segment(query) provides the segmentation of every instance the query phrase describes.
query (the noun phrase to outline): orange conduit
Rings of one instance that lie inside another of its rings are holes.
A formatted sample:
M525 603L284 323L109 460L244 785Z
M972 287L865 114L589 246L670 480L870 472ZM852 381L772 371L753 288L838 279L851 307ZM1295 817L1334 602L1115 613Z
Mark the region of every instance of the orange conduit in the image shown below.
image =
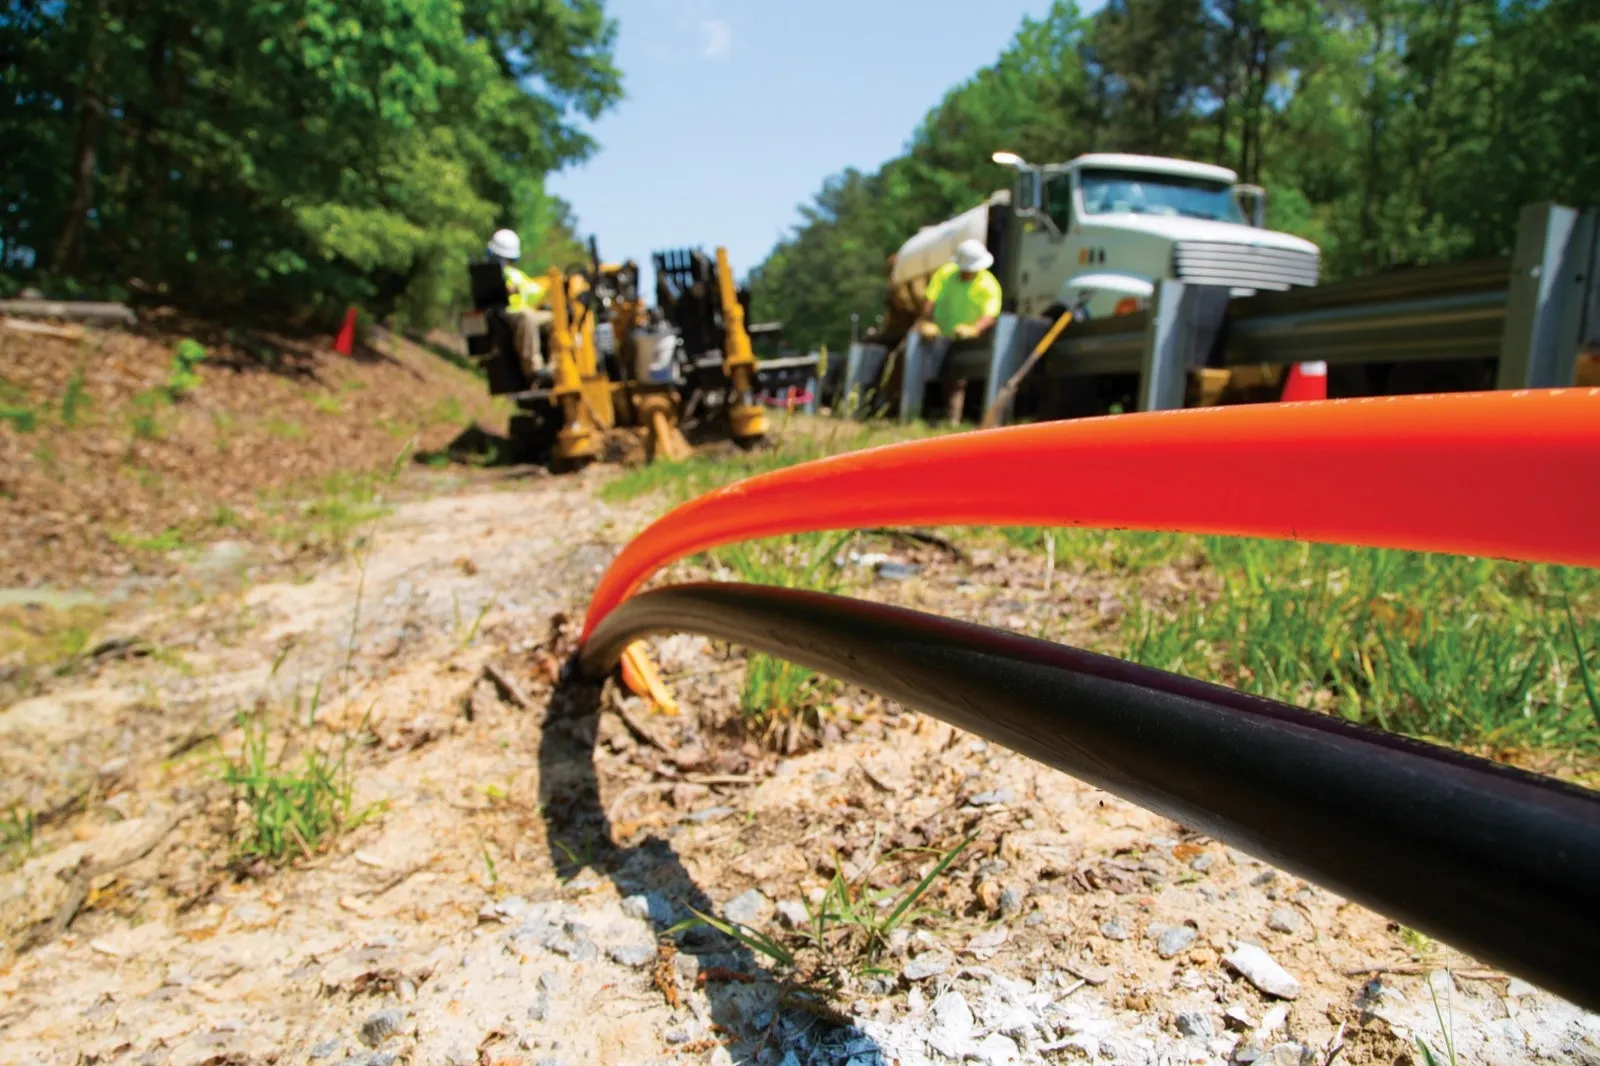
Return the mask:
M726 543L782 534L885 525L1036 525L1152 530L1248 536L1478 555L1587 566L1600 566L1600 388L1584 388L1384 398L1209 408L1106 417L968 433L870 449L797 465L718 489L673 510L631 541L602 577L585 620L584 640L606 615L666 564Z

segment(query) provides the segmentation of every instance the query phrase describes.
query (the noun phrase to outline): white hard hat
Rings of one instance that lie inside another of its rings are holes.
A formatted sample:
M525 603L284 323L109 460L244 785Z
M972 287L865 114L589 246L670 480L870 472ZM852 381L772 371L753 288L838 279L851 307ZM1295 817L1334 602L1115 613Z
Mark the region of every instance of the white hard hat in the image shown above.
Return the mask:
M960 271L968 273L984 270L993 264L994 258L981 240L970 238L960 242L955 252L954 259Z
M494 233L488 245L488 253L503 259L513 261L520 258L520 239L514 231L507 229L501 229Z

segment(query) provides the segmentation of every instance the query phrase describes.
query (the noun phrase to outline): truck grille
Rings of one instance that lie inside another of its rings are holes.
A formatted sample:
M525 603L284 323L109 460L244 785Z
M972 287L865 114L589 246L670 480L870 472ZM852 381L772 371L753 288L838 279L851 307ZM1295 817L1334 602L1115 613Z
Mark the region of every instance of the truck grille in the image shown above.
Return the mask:
M1195 284L1214 285L1280 291L1296 286L1313 286L1318 283L1320 271L1319 254L1215 242L1179 241L1174 249L1174 274L1178 280Z

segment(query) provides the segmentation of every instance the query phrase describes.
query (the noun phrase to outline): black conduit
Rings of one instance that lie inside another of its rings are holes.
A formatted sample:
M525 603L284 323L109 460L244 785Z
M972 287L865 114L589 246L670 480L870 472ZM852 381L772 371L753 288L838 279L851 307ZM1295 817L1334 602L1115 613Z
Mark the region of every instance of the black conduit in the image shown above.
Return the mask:
M690 632L743 645L848 681L1029 756L1270 862L1593 1010L1600 1001L1600 794L1266 699L1068 647L898 608L806 592L737 584L696 584L651 591L625 602L602 622L581 652L580 666L592 678L610 671L629 642L654 633Z

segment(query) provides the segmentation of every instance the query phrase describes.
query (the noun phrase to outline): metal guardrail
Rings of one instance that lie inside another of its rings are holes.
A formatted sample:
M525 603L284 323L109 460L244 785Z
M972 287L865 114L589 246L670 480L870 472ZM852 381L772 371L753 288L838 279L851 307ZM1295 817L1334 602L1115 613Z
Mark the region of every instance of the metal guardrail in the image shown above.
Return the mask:
M1549 387L1572 384L1576 357L1582 348L1600 343L1600 212L1536 203L1523 209L1514 256L1396 271L1326 285L1228 300L1225 289L1162 281L1149 311L1072 325L1044 357L1037 372L1053 378L1116 373L1139 373L1142 410L1182 406L1184 378L1191 367L1320 361L1340 365L1472 359L1497 360L1499 388ZM933 374L914 374L905 385L902 419L917 416L921 386L930 381L985 381L987 405L1048 327L1047 321L1002 314L988 345L953 346ZM907 345L907 368L917 366L918 340Z

